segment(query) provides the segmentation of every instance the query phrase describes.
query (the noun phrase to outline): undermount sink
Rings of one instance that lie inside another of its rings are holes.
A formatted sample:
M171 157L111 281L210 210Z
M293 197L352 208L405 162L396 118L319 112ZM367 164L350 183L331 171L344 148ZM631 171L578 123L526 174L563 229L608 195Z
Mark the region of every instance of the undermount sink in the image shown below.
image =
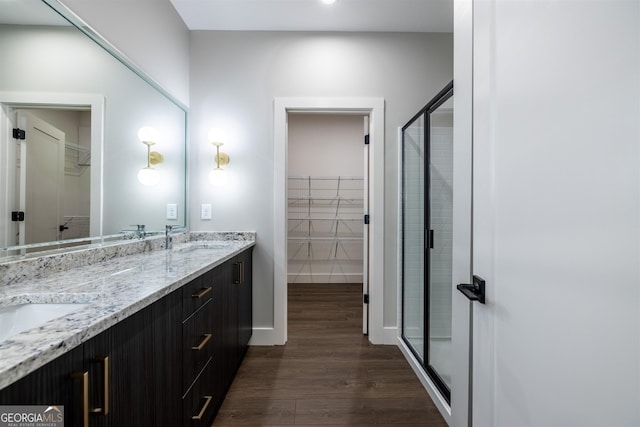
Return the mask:
M223 249L229 247L223 243L203 243L201 244L189 244L182 246L177 246L173 248L173 252L189 252L202 250Z
M51 320L59 318L83 308L89 304L83 303L25 303L27 304L13 305L0 308L0 342L12 337L20 333L43 325Z

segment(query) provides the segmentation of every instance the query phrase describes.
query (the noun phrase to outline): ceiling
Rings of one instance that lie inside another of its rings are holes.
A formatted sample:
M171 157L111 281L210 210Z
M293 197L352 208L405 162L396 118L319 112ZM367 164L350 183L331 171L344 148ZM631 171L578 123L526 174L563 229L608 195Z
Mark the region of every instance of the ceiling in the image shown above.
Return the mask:
M360 31L383 32L453 32L453 0L338 0L332 5L324 5L321 0L170 0L190 30L284 31Z

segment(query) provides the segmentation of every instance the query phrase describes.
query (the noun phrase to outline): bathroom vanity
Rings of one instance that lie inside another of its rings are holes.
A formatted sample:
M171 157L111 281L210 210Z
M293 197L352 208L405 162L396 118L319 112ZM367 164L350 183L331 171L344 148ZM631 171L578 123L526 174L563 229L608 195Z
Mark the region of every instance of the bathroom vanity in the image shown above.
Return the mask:
M226 235L207 236L210 240L190 240L204 237L192 235L169 250L155 250L129 254L130 248L115 246L110 252L101 247L97 255L89 250L59 254L48 260L41 256L33 260L37 271L67 262L64 257L76 257L78 262L91 257L104 258L100 261L30 278L20 278L23 268L0 263L0 273L6 273L0 286L0 308L32 303L61 303L72 308L69 313L0 341L0 405L64 405L65 426L210 426L246 352L252 329L252 251L256 241L253 233L231 233Z

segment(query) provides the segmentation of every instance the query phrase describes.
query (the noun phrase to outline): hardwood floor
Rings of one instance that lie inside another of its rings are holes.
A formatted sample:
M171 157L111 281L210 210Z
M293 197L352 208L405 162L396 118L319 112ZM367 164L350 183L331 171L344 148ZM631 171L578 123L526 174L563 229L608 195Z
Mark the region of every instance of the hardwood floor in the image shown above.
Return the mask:
M409 426L442 427L447 425L396 346L372 346L362 332L361 285L329 285L291 284L289 288L289 309L288 341L285 346L265 347L251 347L214 422L213 427L236 426L287 426L292 425L321 426Z

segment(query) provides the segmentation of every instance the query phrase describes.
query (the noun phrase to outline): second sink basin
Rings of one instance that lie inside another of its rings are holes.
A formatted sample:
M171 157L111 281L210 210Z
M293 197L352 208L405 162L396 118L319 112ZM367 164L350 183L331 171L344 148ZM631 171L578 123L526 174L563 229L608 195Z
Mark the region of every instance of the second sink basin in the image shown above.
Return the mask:
M15 305L0 308L0 342L4 341L9 338L22 332L35 328L44 324L51 320L59 318L85 307L88 304L80 303L29 303L25 304Z

